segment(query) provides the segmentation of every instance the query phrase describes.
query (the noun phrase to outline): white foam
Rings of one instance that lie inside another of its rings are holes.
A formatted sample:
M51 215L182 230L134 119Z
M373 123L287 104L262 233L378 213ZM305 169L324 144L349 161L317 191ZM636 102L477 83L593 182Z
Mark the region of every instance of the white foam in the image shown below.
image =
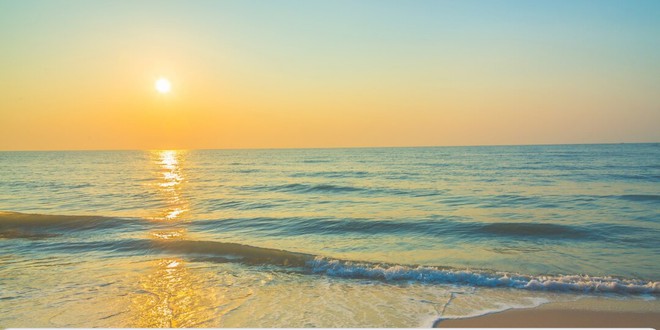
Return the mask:
M398 265L387 265L351 262L318 257L308 262L312 272L325 274L331 276L351 278L365 278L382 279L388 281L405 280L429 283L464 284L487 287L509 287L529 290L552 291L562 291L614 293L643 294L655 294L660 293L660 282L625 279L606 276L602 277L594 277L586 275L558 275L536 276L512 273L446 269L435 267L414 267Z

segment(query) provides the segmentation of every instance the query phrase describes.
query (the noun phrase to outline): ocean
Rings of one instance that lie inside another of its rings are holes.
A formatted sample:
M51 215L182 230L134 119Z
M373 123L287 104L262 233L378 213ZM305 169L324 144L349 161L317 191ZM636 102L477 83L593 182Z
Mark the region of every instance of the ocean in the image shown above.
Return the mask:
M660 143L638 144L325 149L0 152L0 282L0 327L427 327L440 318L462 318L501 310L597 296L625 300L657 300L660 290Z

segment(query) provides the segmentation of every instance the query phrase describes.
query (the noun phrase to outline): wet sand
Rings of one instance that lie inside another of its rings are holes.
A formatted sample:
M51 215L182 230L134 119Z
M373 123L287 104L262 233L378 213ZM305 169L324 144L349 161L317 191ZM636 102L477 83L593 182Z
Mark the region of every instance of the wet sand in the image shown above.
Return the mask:
M543 305L537 308L523 309L515 309L471 318L438 320L433 326L447 328L507 328L524 327L528 328L539 327L581 327L620 328L624 327L631 328L660 328L660 301L625 301L610 299L584 299L579 301L564 303L554 303Z

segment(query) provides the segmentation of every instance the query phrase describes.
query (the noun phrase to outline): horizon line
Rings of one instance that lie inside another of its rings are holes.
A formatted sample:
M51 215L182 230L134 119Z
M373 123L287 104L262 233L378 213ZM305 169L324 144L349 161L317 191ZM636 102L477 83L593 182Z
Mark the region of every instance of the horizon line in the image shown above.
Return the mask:
M229 151L234 150L313 150L336 149L378 149L415 148L450 148L473 147L505 147L528 146L567 146L590 145L609 145L632 144L658 144L660 141L655 141L651 142L607 142L585 143L560 143L516 144L489 144L459 145L424 145L402 146L349 146L327 147L254 147L232 148L155 148L133 149L27 149L5 150L0 150L0 152L75 152L98 151L144 151L167 150L193 151L214 150L225 150Z

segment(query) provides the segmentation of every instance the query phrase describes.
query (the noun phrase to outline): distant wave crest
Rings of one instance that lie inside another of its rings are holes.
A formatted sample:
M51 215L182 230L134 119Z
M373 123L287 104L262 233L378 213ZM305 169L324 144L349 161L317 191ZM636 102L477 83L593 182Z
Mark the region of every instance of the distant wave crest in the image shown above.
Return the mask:
M620 199L629 201L644 202L651 202L660 203L660 195L622 195L617 197Z
M501 235L507 235L514 236L519 235L528 237L532 236L545 237L553 237L555 236L565 238L583 238L589 236L588 232L572 226L544 223L536 223L526 222L520 223L510 222L508 223L495 223L482 225L479 231L486 233Z
M362 191L365 189L351 186L343 186L331 184L316 184L294 183L290 183L292 184L287 184L271 186L256 186L246 188L249 189L260 191L289 192L292 193L338 193L355 192Z

